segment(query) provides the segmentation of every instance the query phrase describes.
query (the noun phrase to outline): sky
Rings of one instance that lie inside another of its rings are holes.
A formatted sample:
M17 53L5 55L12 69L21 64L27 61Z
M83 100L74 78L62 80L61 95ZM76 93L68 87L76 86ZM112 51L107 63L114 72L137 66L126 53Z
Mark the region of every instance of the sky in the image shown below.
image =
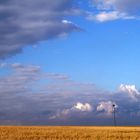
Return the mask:
M140 33L139 29L140 19L140 0L59 0L55 1L49 0L1 0L0 3L0 125L113 125L113 104L115 105L117 125L140 125L140 81L139 76L140 66L139 64L140 60L139 56L140 52Z

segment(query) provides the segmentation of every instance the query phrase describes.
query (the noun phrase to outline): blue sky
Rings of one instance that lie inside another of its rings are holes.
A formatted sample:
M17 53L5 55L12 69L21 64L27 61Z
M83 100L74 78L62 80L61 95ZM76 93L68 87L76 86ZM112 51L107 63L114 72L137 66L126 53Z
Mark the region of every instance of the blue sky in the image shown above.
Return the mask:
M11 62L15 62L29 64L41 65L42 69L48 72L63 73L70 75L73 79L78 81L94 83L102 87L106 88L110 90L114 90L120 83L135 84L139 86L139 82L138 74L140 70L139 61L140 61L139 56L140 51L138 47L139 45L139 35L140 37L139 28L139 21L133 20L121 21L123 20L102 23L98 23L78 18L80 19L73 19L72 21L80 26L85 31L75 32L67 36L37 44L35 48L32 48L29 46L22 51L24 52L5 60Z
M4 100L1 106L0 115L1 113L0 124L32 124L37 125L40 119L40 124L57 124L62 125L73 124L82 124L82 120L88 119L87 125L90 123L98 125L113 125L109 120L112 116L112 103L116 104L116 108L118 111L118 119L121 115L120 125L136 125L140 123L138 118L140 114L139 109L140 91L139 93L140 84L139 73L140 69L139 60L140 49L139 47L140 43L139 18L140 2L137 0L132 1L130 0L108 0L96 0L82 1L58 0L56 3L49 0L33 1L30 4L27 0L23 0L23 2L7 0L7 2L0 2L1 17L0 34L1 38L0 43L0 88L1 90L0 95ZM82 116L80 121L75 123L78 119L78 112ZM129 122L129 119L134 116L137 118ZM26 111L26 116L18 117ZM30 108L26 110L26 106L32 104ZM41 114L36 117L32 114ZM6 90L6 84L10 88ZM135 107L131 111L130 107ZM8 115L7 110L11 110ZM12 13L8 12L12 9ZM101 118L102 114L105 118ZM12 119L14 115L16 119ZM106 118L106 122L102 121ZM32 121L30 117L34 118ZM43 119L45 115L46 119Z

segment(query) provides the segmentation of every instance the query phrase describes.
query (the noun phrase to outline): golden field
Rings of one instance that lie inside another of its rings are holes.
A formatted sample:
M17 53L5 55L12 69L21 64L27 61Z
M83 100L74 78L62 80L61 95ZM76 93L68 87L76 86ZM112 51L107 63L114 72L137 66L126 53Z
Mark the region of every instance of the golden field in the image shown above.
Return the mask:
M1 126L0 129L0 140L140 140L140 127L78 127L68 126L70 127L65 126L47 127L37 127L33 126L29 127L23 126L19 127L13 126Z

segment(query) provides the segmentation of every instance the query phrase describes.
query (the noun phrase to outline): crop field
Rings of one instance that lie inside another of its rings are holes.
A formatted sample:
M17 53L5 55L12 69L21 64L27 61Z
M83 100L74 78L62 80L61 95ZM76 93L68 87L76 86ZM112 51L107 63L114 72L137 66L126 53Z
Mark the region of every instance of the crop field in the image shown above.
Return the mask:
M1 126L0 129L0 140L140 140L140 127L78 127L68 126L70 127L63 126L49 127L45 127L25 126L18 127L14 126Z

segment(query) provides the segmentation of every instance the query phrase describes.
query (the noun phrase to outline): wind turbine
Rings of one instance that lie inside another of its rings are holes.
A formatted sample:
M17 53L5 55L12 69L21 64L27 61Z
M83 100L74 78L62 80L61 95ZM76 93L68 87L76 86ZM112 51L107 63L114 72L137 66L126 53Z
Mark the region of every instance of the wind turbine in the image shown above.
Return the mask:
M112 105L113 109L113 114L114 126L117 126L116 121L116 105L114 104Z

